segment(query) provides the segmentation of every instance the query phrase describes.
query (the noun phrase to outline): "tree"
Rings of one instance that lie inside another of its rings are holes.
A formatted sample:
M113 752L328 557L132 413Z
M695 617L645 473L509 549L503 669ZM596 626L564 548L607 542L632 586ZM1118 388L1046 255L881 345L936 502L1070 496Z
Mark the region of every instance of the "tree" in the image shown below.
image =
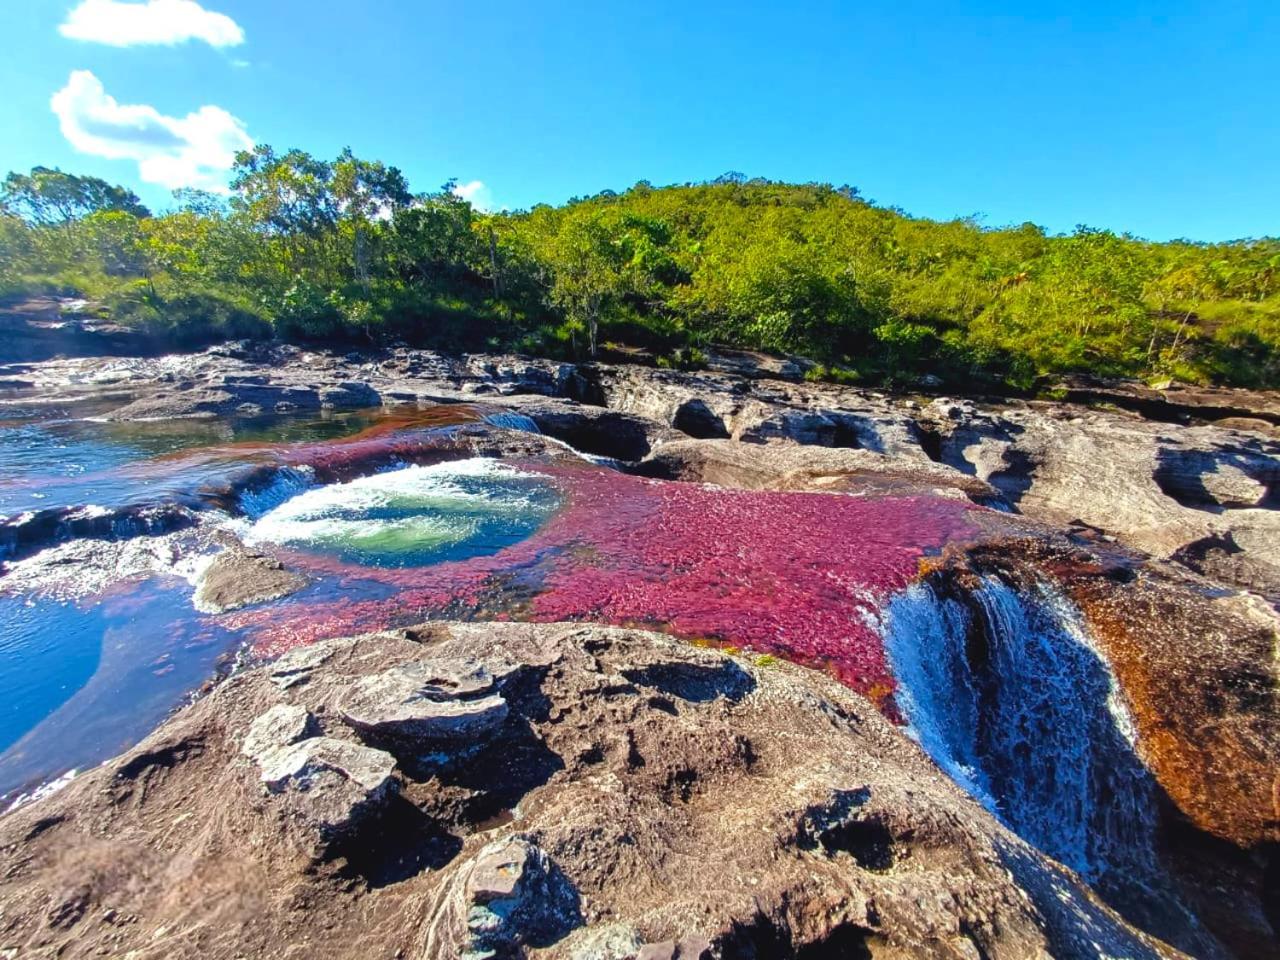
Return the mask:
M223 196L204 190L196 188L185 187L172 190L172 196L178 212L190 213L203 218L217 218L225 215L228 208L227 200Z
M476 234L477 220L470 202L454 193L455 182L451 181L444 184L437 193L419 195L407 206L398 209L392 219L389 240L391 269L406 282L434 282L459 277L474 266L481 254L482 239Z
M152 285L152 274L148 246L140 225L142 221L137 216L118 210L108 210L95 213L85 218L80 225L87 245L97 257L105 274L122 277L141 277Z
M99 178L65 173L58 169L37 166L28 174L10 173L0 187L0 208L37 226L64 225L98 212L117 211L140 217L151 215L136 194L122 187L113 185Z
M336 200L339 222L343 231L350 234L353 266L356 279L368 290L370 275L370 236L374 222L386 222L393 218L396 212L407 207L412 199L405 178L397 168L356 158L348 147L331 166L330 188Z
M666 248L671 235L665 223L657 219L622 212L612 206L602 210L585 207L572 211L542 250L551 267L552 279L549 296L552 303L564 310L571 324L587 333L589 354L594 357L597 353L599 327L603 316L628 296L644 299L654 285L671 276L675 264Z
M375 222L383 222L408 205L412 198L400 170L377 162L359 160L347 149L331 164L296 148L279 157L268 144L238 154L233 169L233 209L282 242L290 272L297 273L306 268L316 274L316 280L335 279L336 267L326 248L336 238L351 254L351 274L367 289L369 278L369 237Z

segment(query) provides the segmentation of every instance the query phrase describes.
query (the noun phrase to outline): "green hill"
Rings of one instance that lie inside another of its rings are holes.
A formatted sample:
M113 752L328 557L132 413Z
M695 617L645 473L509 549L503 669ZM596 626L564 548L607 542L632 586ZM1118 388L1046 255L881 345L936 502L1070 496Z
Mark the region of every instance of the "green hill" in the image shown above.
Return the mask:
M728 175L714 182L657 188L643 182L625 191L512 213L481 214L445 186L438 192L414 195L397 169L344 155L331 162L263 147L239 157L230 198L180 191L173 210L152 216L128 190L42 168L5 180L0 225L0 294L11 298L38 293L86 296L112 317L166 335L179 345L247 335L340 341L397 341L455 349L502 348L581 358L608 343L642 347L674 365L697 366L700 350L711 343L806 355L821 363L815 375L903 385L927 373L957 385L989 384L1028 388L1042 375L1074 372L1262 387L1280 386L1280 239L1155 243L1085 227L1054 237L1033 224L989 229L972 220L931 221L867 202L851 187L785 184Z

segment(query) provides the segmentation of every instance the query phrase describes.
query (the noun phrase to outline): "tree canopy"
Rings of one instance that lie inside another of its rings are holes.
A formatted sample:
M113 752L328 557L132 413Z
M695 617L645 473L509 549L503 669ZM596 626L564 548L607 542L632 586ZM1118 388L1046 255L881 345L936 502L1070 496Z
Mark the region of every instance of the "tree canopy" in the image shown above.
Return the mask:
M229 197L180 190L171 209L153 216L124 188L46 168L8 175L0 192L0 297L62 292L95 300L107 314L192 344L233 336L413 343L451 349L509 349L584 358L616 344L645 348L665 362L695 364L701 349L716 344L808 355L820 363L817 375L905 384L927 373L955 383L1032 387L1040 376L1076 372L1265 386L1280 386L1280 239L1264 238L1222 243L1156 242L1087 227L1056 237L1031 224L990 228L970 219L935 222L867 202L853 186L778 183L729 173L711 182L657 188L646 182L560 205L493 214L476 210L448 183L435 191L414 194L399 169L344 152L332 160L261 146L236 158Z
M0 210L39 226L65 224L99 212L118 211L137 217L148 217L149 213L135 193L95 177L67 174L56 168L35 167L27 174L11 172L0 186Z

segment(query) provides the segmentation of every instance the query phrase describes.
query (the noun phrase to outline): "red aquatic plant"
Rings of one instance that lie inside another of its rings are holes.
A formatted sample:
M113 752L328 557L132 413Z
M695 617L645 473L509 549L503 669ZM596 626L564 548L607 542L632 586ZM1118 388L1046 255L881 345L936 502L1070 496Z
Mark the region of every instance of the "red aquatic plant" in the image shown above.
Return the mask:
M921 558L952 540L972 536L971 504L935 497L868 498L835 494L742 491L642 479L588 466L527 464L559 487L565 504L534 536L492 555L416 569L363 568L326 556L290 551L289 561L314 573L320 584L295 601L230 617L228 624L248 629L259 653L273 654L303 642L440 616L517 617L541 621L574 620L659 627L685 637L748 648L827 668L853 688L884 700L894 687L875 621L884 600L913 581Z

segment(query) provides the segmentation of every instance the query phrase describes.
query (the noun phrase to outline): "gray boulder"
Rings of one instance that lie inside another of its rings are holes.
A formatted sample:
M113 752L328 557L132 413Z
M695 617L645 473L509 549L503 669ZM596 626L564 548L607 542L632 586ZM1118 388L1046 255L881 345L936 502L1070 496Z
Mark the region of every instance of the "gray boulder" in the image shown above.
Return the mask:
M292 745L313 735L315 727L314 718L305 708L296 705L280 704L273 707L253 721L242 745L242 753L256 761L265 762L281 749Z
M371 747L326 737L313 737L267 753L259 759L262 781L271 793L287 796L293 810L308 828L324 839L345 833L387 801L395 790L395 760L389 753Z
M440 740L483 740L496 732L507 718L508 706L501 694L495 692L496 680L488 668L473 659L453 663L425 661L408 664L356 681L342 699L338 710L344 720L354 728L363 732L413 739Z

